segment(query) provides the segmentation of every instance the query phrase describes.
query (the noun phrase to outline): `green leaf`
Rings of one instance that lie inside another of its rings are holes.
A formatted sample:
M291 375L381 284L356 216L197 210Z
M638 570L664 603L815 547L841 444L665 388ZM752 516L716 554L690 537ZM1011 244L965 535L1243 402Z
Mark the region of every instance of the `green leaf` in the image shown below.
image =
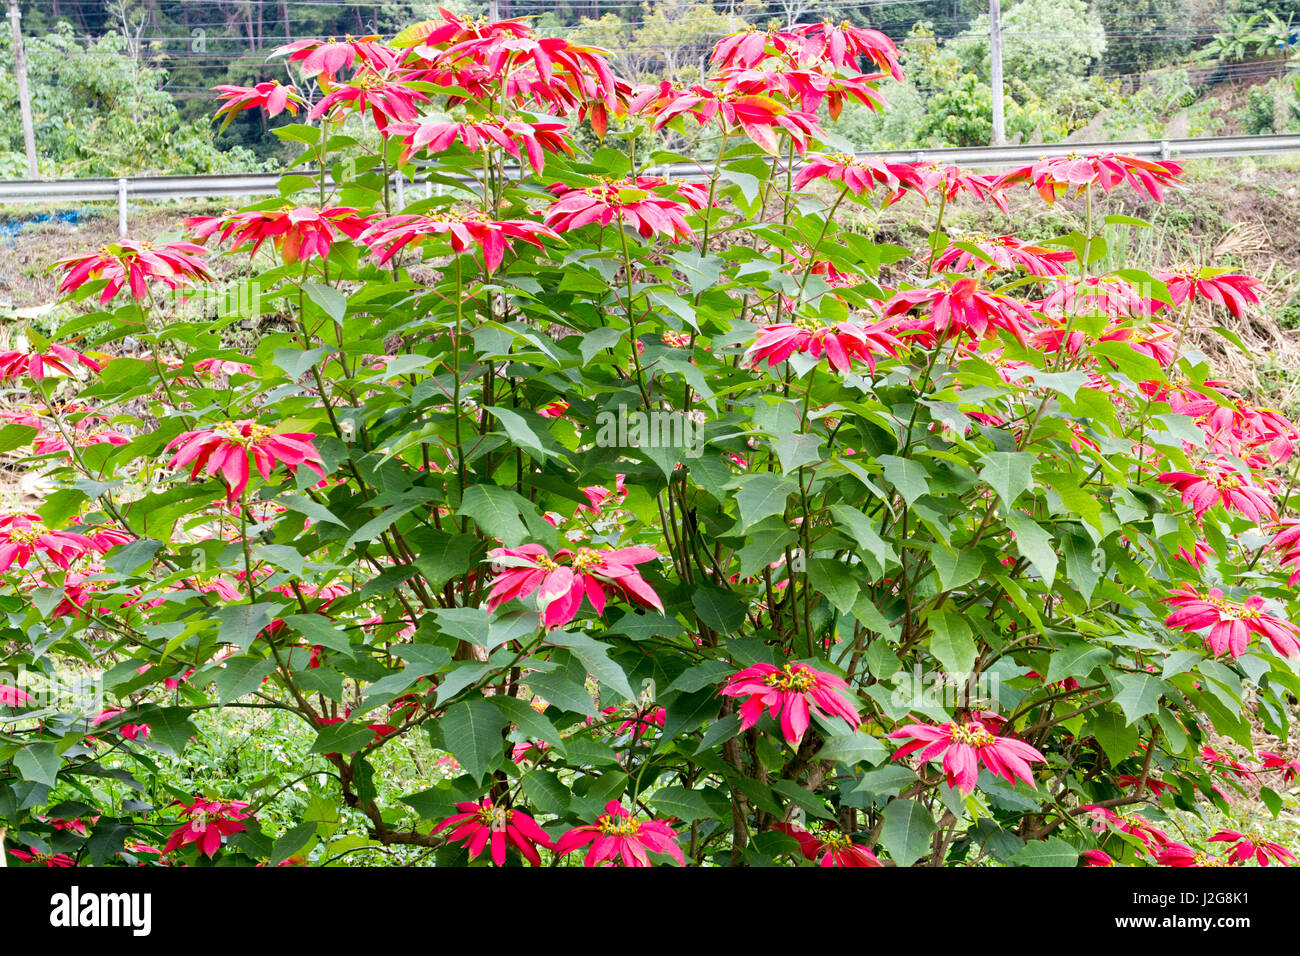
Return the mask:
M1028 843L1011 858L1010 862L1017 866L1044 867L1076 867L1078 862L1079 851L1069 844L1057 837L1050 837L1045 840Z
M272 619L271 612L276 610L277 606L269 603L228 605L215 610L214 615L219 622L218 637L220 641L238 646L240 650L246 652L258 634L269 625Z
M666 816L675 817L684 822L705 819L721 819L720 815L710 805L702 793L679 786L670 786L656 792L649 799L649 803Z
M773 515L783 515L790 495L797 493L797 485L790 479L768 473L746 475L739 483L733 482L732 487L737 489L735 498L741 515L742 531L751 527L764 518Z
M1064 648L1051 655L1045 679L1047 683L1054 683L1070 677L1084 677L1096 667L1111 662L1112 654L1108 649L1083 642L1071 642Z
M1131 725L1144 716L1156 713L1160 696L1168 691L1169 687L1164 681L1152 674L1144 673L1114 674L1111 682L1115 690L1114 699L1123 711L1128 723Z
M524 678L524 682L532 692L560 710L581 714L588 717L598 716L598 711L591 696L582 685L558 673L531 673Z
M1112 765L1117 764L1129 756L1139 744L1139 730L1127 722L1120 713L1108 709L1095 713L1086 725L1087 733L1095 737Z
M448 750L471 777L480 783L489 771L493 769L501 759L503 751L503 732L507 726L507 720L500 710L486 700L475 700L458 703L449 708L441 722L443 740Z
M917 801L909 799L895 799L886 805L883 815L884 820L880 835L881 842L898 866L909 866L929 852L932 835L937 828L929 812Z
M978 578L984 566L984 552L977 548L961 548L953 555L940 546L936 546L931 553L931 560L938 574L940 586L945 591L958 588Z
M940 608L930 610L925 617L932 631L929 647L932 654L950 675L971 674L978 651L972 638L970 625L958 612Z
M629 701L636 698L625 673L621 667L609 658L607 646L584 634L575 632L555 631L547 636L547 642L559 646L568 648L587 670L589 674L599 680L602 684L620 694Z
M842 614L847 614L852 610L861 591L861 569L828 559L812 558L806 562L809 583L816 592L825 595L833 606Z
M1052 547L1051 536L1031 518L1018 512L1012 511L1006 515L1006 523L1016 536L1016 546L1022 556L1029 560L1046 585L1050 586L1055 579L1058 562L1058 558Z
M365 724L342 723L325 725L320 728L309 752L317 754L334 753L349 755L356 753L375 740L375 732Z
M710 585L699 585L692 596L692 605L701 620L705 625L721 634L730 634L739 629L745 620L745 604L736 594L718 586Z
M543 741L555 747L559 753L564 754L564 744L557 729L551 721L536 711L525 701L505 695L495 695L489 699L490 703L497 707L509 721L517 725L520 731L530 739Z
M25 747L16 753L13 759L14 766L25 780L41 784L53 788L57 781L57 775L61 762L60 757L52 743L40 742Z
M509 490L492 485L477 484L472 486L466 491L458 514L473 519L484 534L490 537L500 538L505 546L512 548L522 544L528 535L528 530L521 519L520 502L525 500Z
M1019 495L1029 488L1032 481L1032 470L1035 460L1034 454L1022 452L989 452L982 457L983 467L980 472L980 476L1001 498L1008 507L1014 504Z
M928 473L924 465L917 461L890 455L879 456L885 478L892 483L909 507L917 498L929 493Z
M342 322L347 310L347 297L335 288L314 282L307 282L302 286L309 299L336 323Z
M134 723L147 724L150 728L149 740L166 748L176 755L182 754L191 738L199 733L190 720L191 711L184 707L143 707Z
M238 656L224 660L222 667L215 680L219 703L225 704L250 692L260 686L263 679L271 673L274 668L274 662L269 658L261 658L249 656Z

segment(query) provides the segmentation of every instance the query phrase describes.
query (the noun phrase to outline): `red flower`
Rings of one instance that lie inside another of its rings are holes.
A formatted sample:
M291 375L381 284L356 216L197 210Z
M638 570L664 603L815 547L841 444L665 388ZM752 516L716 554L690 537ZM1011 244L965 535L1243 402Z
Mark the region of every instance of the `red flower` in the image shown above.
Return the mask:
M1110 867L1115 865L1114 861L1106 852L1099 850L1083 851L1080 855L1084 862L1085 866L1092 867Z
M405 85L398 79L387 77L370 69L360 70L348 83L335 87L312 108L308 118L315 120L329 115L332 120L341 110L354 109L364 113L368 111L381 134L386 132L390 123L400 123L413 120L419 115L418 102L428 102L428 97L419 91Z
M247 802L233 801L226 802L197 799L190 805L184 805L182 801L175 801L183 806L180 815L186 822L171 833L163 849L164 855L192 843L197 846L201 854L211 857L221 848L222 838L248 829L242 821L249 816L245 811L248 806Z
M671 241L693 241L695 237L685 220L686 203L659 195L651 190L663 181L646 182L642 179L617 180L602 178L596 186L577 188L558 184L550 187L557 197L547 210L546 225L560 234L595 222L603 227L615 222L631 227L645 239L661 233Z
M263 479L268 479L277 464L284 465L291 474L303 464L324 479L323 462L313 443L313 433L278 433L251 420L222 422L210 428L186 432L169 442L165 450L177 449L167 467L175 468L192 463L191 479L197 479L202 470L212 477L219 473L228 489L228 499L231 503L241 496L249 480L249 454Z
M155 279L171 290L193 282L211 281L213 276L207 265L200 257L206 255L206 250L192 242L174 242L156 248L150 243L122 239L102 247L94 254L69 257L55 262L50 269L60 268L65 272L58 284L58 291L65 294L73 292L88 281L103 278L108 280L100 296L100 304L105 305L126 284L135 300L144 299L148 294L148 282Z
M1197 519L1201 517L1217 503L1230 511L1235 510L1257 522L1276 517L1276 509L1266 493L1224 462L1205 475L1185 472L1173 472L1160 474L1157 479L1180 492L1183 503L1191 507Z
M1012 270L1023 269L1031 275L1042 277L1065 275L1066 270L1063 264L1074 260L1074 254L1067 250L1054 251L1038 246L1022 243L1012 235L992 236L981 235L964 239L965 244L975 247L982 256L956 244L950 244L934 263L934 269L941 271L963 271L973 266L980 271L992 273L999 269Z
M1183 170L1179 164L1168 161L1150 161L1109 153L1084 156L1074 155L1041 159L1035 163L1008 171L996 180L995 185L999 188L1026 181L1049 203L1073 188L1077 194L1095 183L1108 193L1116 186L1125 182L1157 201L1162 201L1162 187L1181 185L1183 181L1177 177Z
M788 823L776 823L774 829L794 838L799 844L800 850L806 859L818 860L821 867L883 867L883 863L867 848L856 845L848 835L837 831L824 830L814 834Z
M561 121L538 121L490 116L484 120L456 122L446 120L426 119L418 123L394 124L389 131L391 135L403 137L408 148L402 156L405 163L418 149L433 153L444 151L458 139L473 153L492 144L519 160L522 146L533 169L540 174L544 169L546 152L573 155L573 148L563 134L569 126Z
M793 748L799 746L809 725L812 712L827 718L839 717L855 729L861 724L861 717L845 692L850 687L843 679L831 673L817 670L804 663L788 663L779 668L771 664L759 663L739 671L721 690L722 695L746 698L740 707L741 731L755 725L766 709L773 719L779 719L784 738Z
M1275 842L1254 834L1249 835L1235 830L1223 830L1210 837L1210 842L1222 842L1234 844L1229 849L1229 861L1233 863L1244 862L1254 857L1260 866L1268 867L1270 858L1284 865L1289 865L1297 861L1294 854L1287 848Z
M9 849L8 852L15 858L27 863L34 863L52 868L60 868L75 867L75 862L67 854L47 854L33 849L27 850Z
M1174 842L1162 847L1156 854L1156 861L1159 865L1174 867L1221 867L1229 865L1218 858L1195 850L1184 844Z
M569 408L569 403L563 400L555 400L537 410L537 414L544 418L557 418L562 417Z
M1175 305L1179 305L1187 301L1189 297L1200 298L1225 307L1235 317L1240 318L1247 305L1258 304L1263 283L1257 279L1243 274L1228 274L1216 269L1202 269L1182 272L1157 272L1154 278L1165 284Z
M95 371L100 371L103 365L64 346L49 344L46 352L25 352L17 350L0 350L0 382L11 381L23 376L29 377L39 383L50 371L71 376L75 366L80 365Z
M913 331L928 339L932 338L942 342L966 334L973 340L992 338L999 328L1008 331L1022 344L1027 344L1025 325L1035 323L1034 317L1022 304L1008 297L981 290L975 278L960 278L948 288L933 286L898 292L886 303L883 313L886 318L903 314L918 306L927 306L929 314L923 319L911 321L897 326L898 331Z
M1110 828L1135 837L1143 844L1144 851L1149 853L1170 843L1169 838L1165 832L1155 827L1148 821L1137 815L1124 817L1107 808L1091 805L1086 805L1080 809L1088 811L1090 817L1095 821L1094 830L1100 833Z
M832 369L842 373L849 372L855 359L866 363L870 371L874 372L876 355L895 356L904 345L881 324L858 326L846 321L826 326L815 320L800 319L792 323L779 323L759 328L754 342L746 353L745 362L756 367L766 360L769 368L787 359L795 352L806 353L817 359L825 356Z
M133 741L137 739L147 739L152 731L149 724L123 724L118 728L118 732L122 738ZM92 725L98 726L116 718L127 712L123 709L108 709L101 713L92 721Z
M31 514L0 514L0 573L15 565L23 569L35 555L49 561L64 571L76 560L95 548L95 542L86 535L74 532L49 530L43 523L39 515Z
M520 811L494 806L490 798L484 797L482 801L457 803L456 808L461 812L445 819L435 826L431 832L435 834L450 826L456 826L447 839L452 842L463 841L472 861L490 842L492 862L501 867L506 861L508 844L513 844L532 865L541 866L537 845L550 850L553 846L552 841L531 816Z
M543 622L549 628L561 626L574 619L585 595L599 616L604 610L608 588L631 602L663 612L662 602L636 570L635 565L659 558L659 554L647 546L602 551L581 547L575 552L564 549L551 556L539 545L527 544L515 549L499 548L489 551L488 558L500 569L488 597L488 613L503 603L517 598L522 600L537 592Z
M0 706L11 707L19 707L31 702L35 699L33 696L12 685L0 684Z
M864 57L899 81L904 79L896 46L888 36L878 31L854 26L844 20L837 27L827 22L794 26L793 33L801 39L800 58L824 58L837 67L857 68L859 58Z
M221 217L192 217L183 221L200 243L217 233L222 243L234 236L232 251L237 251L252 243L250 254L255 254L265 241L270 239L286 264L317 257L327 257L334 241L344 237L356 239L370 223L352 207L332 207L320 210L304 206L294 207L286 205L277 210L261 210L231 214Z
M226 116L220 130L225 130L238 112L254 108L263 108L269 117L274 117L287 110L292 115L296 115L303 101L295 87L281 85L276 79L248 87L229 85L220 85L213 88L219 94L218 98L227 101L216 111L215 116Z
M323 78L322 88L327 88L339 73L359 63L373 70L384 70L396 68L400 62L399 54L378 42L377 35L356 39L349 37L341 42L333 40L304 39L280 46L270 53L271 57L287 55L290 62L297 62L304 76Z
M1165 626L1190 632L1211 627L1205 641L1215 655L1222 654L1226 648L1234 658L1240 657L1246 649L1252 633L1267 638L1279 654L1287 658L1300 656L1300 629L1289 622L1266 614L1264 598L1252 594L1244 603L1227 601L1219 589L1212 587L1204 598L1189 584L1184 584L1165 602L1178 609L1165 620Z
M1046 760L1040 752L1028 744L1014 738L995 736L987 725L990 721L977 718L965 723L948 722L938 726L910 724L888 734L892 738L916 738L896 751L892 759L896 760L919 750L921 760L929 760L942 754L942 764L948 785L966 794L972 793L976 786L980 762L992 773L1014 785L1017 778L1034 787L1034 779L1029 763Z
M547 226L524 220L493 221L482 215L445 213L438 216L414 215L398 215L376 221L358 240L370 247L378 262L386 263L402 248L431 236L447 236L454 252L460 253L478 246L482 251L487 271L493 272L500 267L511 239L519 239L544 250L543 237L560 241L560 237Z
M1008 211L1007 201L1002 192L1002 187L994 178L977 174L958 166L951 165L941 166L934 164L917 165L918 172L925 185L925 192L939 187L946 202L954 202L959 193L969 193L981 201L991 201L1004 213Z
M848 154L810 154L797 172L792 183L794 188L801 188L814 179L821 178L840 183L855 196L874 189L878 185L883 185L892 193L891 204L909 189L924 193L926 184L914 165L889 163L872 157L858 157Z
M649 852L669 854L681 865L685 865L684 857L675 840L677 834L666 822L654 820L640 821L630 815L616 799L606 803L606 812L598 816L593 824L579 826L569 830L555 843L554 852L560 857L580 848L590 845L583 866L591 867L608 860L612 866L621 861L626 867L650 867Z
M1300 760L1293 760L1274 752L1266 751L1260 751L1262 761L1261 770L1280 770L1286 783L1292 783L1300 774Z

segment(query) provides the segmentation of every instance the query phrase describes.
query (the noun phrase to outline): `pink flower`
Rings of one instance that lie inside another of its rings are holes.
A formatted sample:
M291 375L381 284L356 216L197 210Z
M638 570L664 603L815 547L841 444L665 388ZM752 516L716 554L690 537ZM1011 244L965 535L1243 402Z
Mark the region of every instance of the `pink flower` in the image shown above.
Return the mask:
M826 718L839 717L856 729L861 723L860 715L845 692L850 686L837 675L817 670L804 663L788 663L779 668L771 664L759 663L738 672L720 691L724 695L746 698L740 708L743 731L755 725L766 709L773 719L779 719L784 738L793 747L799 747L810 722L812 712Z
M1270 858L1284 865L1290 865L1296 861L1294 854L1284 846L1255 834L1246 834L1233 830L1223 830L1210 837L1210 842L1219 842L1232 843L1229 854L1229 861L1234 863L1246 861L1254 857L1260 866L1268 867Z
M1007 330L1022 344L1026 344L1026 326L1036 323L1030 312L1018 301L996 293L981 290L976 279L967 277L953 282L951 287L933 286L898 292L886 303L883 314L886 318L904 314L917 307L925 307L928 311L926 318L897 325L898 331L915 331L925 338L943 341L964 335L976 340L994 337L999 329Z
M1190 506L1198 519L1215 505L1221 505L1228 510L1235 510L1257 522L1276 517L1276 509L1266 492L1225 463L1209 470L1207 474L1172 472L1160 474L1157 479L1180 492L1183 503Z
M237 251L252 243L250 254L255 254L268 238L279 252L284 263L294 263L316 257L324 258L328 256L334 242L344 237L356 239L370 223L353 207L331 207L319 210L311 207L286 205L278 209L233 213L220 217L190 217L183 222L197 241L203 242L215 234L222 243L234 237L232 251Z
M11 707L19 707L31 702L36 698L12 685L0 684L0 706Z
M795 176L792 185L797 189L818 178L841 183L846 190L857 196L875 189L876 185L884 185L889 192L891 204L910 189L924 193L925 183L915 165L890 163L871 157L859 157L848 154L810 154Z
M146 739L150 736L151 729L148 724L124 724L117 730L121 737L128 740ZM123 708L106 710L100 714L92 721L92 725L98 726L116 718L127 712Z
M994 184L999 188L1026 181L1049 203L1074 188L1076 195L1095 183L1107 194L1116 186L1126 182L1158 202L1162 200L1162 187L1183 185L1178 176L1183 170L1178 163L1167 161L1150 161L1109 153L1082 156L1073 155L1040 159L1035 163L1007 171Z
M544 418L561 418L570 407L568 402L561 400L557 400L551 402L537 410L537 414Z
M1177 609L1165 621L1166 626L1190 632L1211 627L1205 642L1216 655L1228 650L1233 658L1240 657L1246 650L1252 633L1267 638L1279 654L1288 658L1300 656L1300 629L1289 622L1266 614L1264 598L1252 594L1244 603L1227 601L1219 589L1212 587L1204 598L1191 584L1184 584L1164 601Z
M1174 842L1160 848L1156 854L1156 861L1159 865L1174 867L1221 867L1229 865L1218 858L1199 852L1184 844Z
M1055 251L1021 242L1013 235L989 236L968 237L964 242L979 249L983 258L955 244L950 244L934 262L934 270L963 272L973 266L978 271L992 273L999 269L1011 271L1023 269L1031 275L1044 277L1065 275L1065 264L1075 259L1073 252L1066 250Z
M74 867L75 863L72 858L65 854L46 854L34 849L26 850L10 849L6 851L15 858L26 863L33 863L52 868L61 868Z
M29 377L39 383L50 371L72 377L75 366L80 365L98 372L104 367L99 363L63 346L50 344L45 352L28 352L17 350L0 350L0 382L12 381L23 376Z
M942 764L948 785L968 795L976 788L980 762L993 774L1014 785L1017 778L1032 786L1036 785L1029 763L1046 760L1038 750L1020 740L994 735L986 725L991 721L976 719L963 723L949 722L938 726L910 724L888 734L892 739L915 738L896 752L892 759L897 760L918 750L923 761L943 754Z
M204 468L209 476L220 474L228 489L228 501L233 502L241 496L249 481L249 457L251 453L257 471L267 480L277 464L284 465L290 473L295 473L298 466L306 466L324 479L323 463L313 443L314 433L278 433L251 420L223 421L211 428L186 432L169 442L165 450L177 449L167 467L175 468L192 463L191 479L196 479Z
M1259 303L1258 293L1263 284L1260 280L1243 274L1225 274L1222 270L1203 269L1181 272L1162 272L1154 274L1156 279L1165 284L1175 305L1179 305L1191 298L1200 298L1225 307L1235 317L1240 318L1246 306Z
M1268 751L1260 751L1262 761L1261 770L1279 770L1282 774L1285 782L1292 783L1300 774L1300 760L1292 760L1277 753Z
M800 319L791 323L779 323L758 328L754 342L746 353L744 362L755 367L766 360L769 368L787 359L795 352L806 353L815 358L825 357L833 370L843 373L850 372L853 359L865 362L869 370L874 372L876 355L895 356L904 345L880 323L862 327L846 321L827 326L815 320Z
M577 188L558 184L550 187L557 197L547 210L545 225L559 234L593 223L603 227L615 222L633 229L644 239L663 234L669 241L692 241L696 238L684 219L687 203L652 192L663 181L622 180L602 179L596 186Z
M685 865L684 857L676 842L676 833L666 822L654 820L642 821L631 816L616 799L606 803L605 813L599 815L593 824L579 826L569 830L555 843L554 852L560 857L580 848L590 845L583 866L591 867L607 860L614 866L620 861L627 867L650 867L649 852L670 854L680 865Z
M174 242L156 248L150 243L121 239L103 246L94 254L69 257L56 262L50 269L62 268L65 272L58 284L59 293L71 293L90 280L104 278L107 283L100 296L100 305L107 304L125 284L136 300L148 297L148 280L160 281L168 289L175 289L187 284L213 280L213 274L201 257L206 255L206 250L192 242Z
M1081 853L1081 857L1084 861L1085 866L1092 867L1110 867L1115 865L1114 861L1106 852L1099 850L1088 850Z
M244 110L258 108L264 109L268 117L274 117L287 110L292 115L296 115L302 102L301 97L295 87L281 85L276 79L250 86L220 85L213 88L218 94L218 98L225 101L215 113L216 117L225 116L220 132L228 126L236 114Z
M189 806L180 801L182 808L179 815L187 821L171 833L163 851L164 855L190 844L195 844L203 855L213 857L221 847L223 838L248 829L242 821L249 816L245 811L248 806L247 802L233 801L226 802L197 799Z
M500 569L488 597L488 613L503 603L517 598L522 600L537 592L543 621L548 628L558 627L574 619L585 595L598 615L603 613L609 590L634 603L663 612L662 602L636 570L635 565L659 558L659 554L646 546L601 551L581 546L575 553L564 548L552 556L539 545L527 544L515 549L496 548L487 557Z
M86 535L74 532L49 530L42 522L39 515L29 514L0 515L0 573L15 565L23 569L36 555L66 571L72 562L95 548L94 542Z
M456 826L447 839L452 842L463 841L472 861L490 842L492 862L501 867L506 861L508 845L513 844L534 867L542 864L536 847L553 848L552 841L531 816L518 810L494 806L490 798L486 797L479 803L471 802L457 803L456 808L462 812L442 820L431 832L435 834L450 826Z
M556 233L542 224L525 220L494 221L484 216L467 212L435 215L397 215L374 222L358 240L369 247L379 264L387 263L396 253L411 243L421 242L430 237L446 237L453 251L458 253L480 247L487 270L492 273L499 268L510 245L510 240L517 239L544 250L543 238L561 240Z
M520 117L514 119L492 116L483 120L457 122L445 120L425 119L417 123L394 124L389 130L390 135L402 137L409 148L404 152L403 163L419 150L435 153L445 150L459 139L472 154L493 145L505 151L517 160L521 160L521 146L526 153L528 162L539 175L544 169L546 152L573 155L573 149L563 134L569 129L566 123L552 120L526 120Z
M774 829L794 838L799 844L801 852L807 860L818 860L821 867L882 867L880 860L867 848L856 845L848 835L838 831L824 830L814 834L788 823L776 823Z

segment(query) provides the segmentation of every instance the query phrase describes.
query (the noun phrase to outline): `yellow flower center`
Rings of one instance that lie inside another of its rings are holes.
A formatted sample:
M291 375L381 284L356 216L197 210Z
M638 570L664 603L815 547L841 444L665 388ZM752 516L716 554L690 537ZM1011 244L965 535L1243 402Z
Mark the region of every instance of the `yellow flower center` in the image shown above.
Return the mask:
M602 835L625 837L633 836L638 832L640 825L634 818L603 814L597 819L597 825Z
M805 693L813 689L816 684L815 675L808 669L801 666L800 670L795 671L795 665L786 664L780 670L765 677L764 682L767 686L786 691Z
M951 738L954 742L966 744L977 749L992 745L996 739L988 730L978 723L971 722L963 724L954 724L951 734Z

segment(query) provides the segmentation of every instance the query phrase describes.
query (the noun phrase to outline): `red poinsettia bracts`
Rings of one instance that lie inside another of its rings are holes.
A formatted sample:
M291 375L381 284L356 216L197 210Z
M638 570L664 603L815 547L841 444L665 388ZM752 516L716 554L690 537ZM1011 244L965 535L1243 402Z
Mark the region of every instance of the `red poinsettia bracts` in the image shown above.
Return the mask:
M846 321L827 326L816 320L799 319L794 322L769 325L760 328L744 359L746 364L757 366L766 361L769 368L787 359L796 352L808 354L815 358L825 357L833 370L843 373L851 371L853 360L864 362L874 373L876 355L894 357L905 347L883 322L862 327Z
M1196 517L1200 519L1212 506L1219 505L1230 511L1236 511L1258 522L1277 518L1276 508L1265 490L1254 484L1225 461L1203 473L1171 472L1158 475L1158 480L1180 492L1183 503L1192 508Z
M776 823L773 828L793 838L798 842L801 853L806 859L816 861L821 867L884 867L879 859L867 848L856 845L848 835L837 831L824 830L813 833L789 823Z
M250 254L254 254L269 239L287 264L319 257L327 257L334 242L342 238L356 239L369 226L369 220L352 207L332 207L320 209L304 206L286 206L277 209L233 213L220 217L190 217L183 222L198 242L203 242L215 234L222 243L233 239L232 251L239 251L251 244Z
M633 229L644 239L660 234L672 241L693 241L696 237L683 218L688 204L653 192L664 180L647 181L639 178L627 180L602 179L596 186L575 188L558 184L550 188L557 197L547 209L545 224L556 232L563 233L594 223L603 227L615 222Z
M297 64L304 76L317 79L326 90L339 74L354 67L367 67L373 71L393 70L400 65L401 55L382 44L376 35L359 38L346 37L344 41L311 39L298 40L278 47L270 53L270 57L287 56L288 60Z
M214 277L202 258L207 250L191 242L175 242L155 247L151 243L122 239L99 248L96 253L65 258L53 263L51 270L62 269L64 273L58 284L58 292L66 294L73 292L89 281L100 279L108 280L100 296L100 305L107 304L125 284L136 300L147 298L149 281L158 281L171 290L188 284L210 281Z
M1190 298L1200 299L1223 306L1235 317L1241 318L1247 306L1257 304L1264 285L1260 280L1243 274L1234 274L1215 269L1201 269L1179 272L1159 272L1153 277L1165 284L1175 305L1180 305Z
M549 837L529 814L510 808L495 806L490 798L486 797L479 802L456 803L456 809L460 812L443 820L434 827L431 833L436 834L449 827L455 827L448 836L449 842L463 842L472 861L490 844L491 859L496 866L503 866L507 858L508 846L513 845L533 866L541 866L541 861L537 847L551 849L554 845Z
M174 468L191 465L191 479L197 479L203 471L209 476L219 476L227 486L228 500L232 503L242 495L250 477L249 456L263 478L268 480L276 465L283 465L292 475L299 466L305 466L324 479L323 462L313 443L313 433L279 433L252 420L222 421L211 427L184 433L167 444L166 450L176 450L167 467Z
M407 214L388 217L375 222L358 238L361 243L368 246L379 263L383 264L408 245L421 242L431 237L446 237L454 252L460 253L476 248L481 250L487 270L494 273L501 265L511 240L518 239L544 250L543 238L561 241L560 236L546 225L526 220L495 221L473 213L445 213L441 215L421 215Z
M216 117L225 117L221 130L225 129L240 111L259 108L264 110L268 117L274 117L287 110L292 116L297 114L304 101L295 87L282 85L277 81L271 80L248 87L232 85L220 85L212 88L219 94L217 98L225 101L215 113Z
M417 123L402 123L391 125L389 134L401 138L408 148L403 152L403 163L417 152L436 153L445 150L458 140L472 153L494 145L520 161L522 150L534 170L539 174L544 170L546 152L573 155L573 148L564 134L569 126L561 121L529 120L519 117L512 119L492 116L482 120L457 122L448 120L426 119Z
M975 248L978 253L955 243L951 244L934 261L933 268L938 271L965 271L973 266L976 270L991 273L999 269L1011 271L1023 270L1031 275L1042 277L1064 276L1066 269L1065 263L1074 261L1074 253L1067 250L1053 250L1021 242L1013 235L989 236L981 235L969 237L958 241Z
M0 514L0 573L14 566L24 569L34 557L51 563L63 570L68 569L72 562L92 551L105 552L117 543L116 539L105 540L101 548L91 536L77 532L50 530L37 514Z
M311 110L309 118L315 120L325 117L335 119L348 110L368 112L380 133L385 133L391 123L401 123L413 120L419 115L419 103L428 101L428 97L422 92L404 84L400 77L383 75L370 69L359 70L347 83L335 86Z
M1217 857L1195 850L1183 843L1172 842L1160 848L1155 852L1155 860L1160 866L1177 867L1222 867L1230 865Z
M580 547L576 552L565 549L551 555L539 545L526 544L516 548L498 548L489 552L488 557L498 569L488 600L489 613L505 602L537 594L543 622L548 628L559 627L574 619L585 595L598 615L603 612L610 591L631 602L663 613L663 604L634 566L661 557L652 548L642 547L602 550Z
M765 711L779 721L785 739L793 748L799 746L810 724L812 712L828 719L839 717L855 729L861 722L860 715L846 694L850 686L835 674L817 670L804 663L786 664L780 667L760 662L740 671L720 690L723 695L745 698L740 707L743 731L754 726Z
M194 843L201 854L212 858L221 847L223 838L247 830L246 825L242 821L248 818L247 803L239 801L212 801L197 799L190 805L181 804L180 816L187 821L172 832L162 852L166 854Z
M51 344L42 352L29 352L18 350L0 350L0 382L10 381L26 376L37 382L41 381L49 374L53 372L72 377L74 368L79 365L94 371L102 371L103 365L64 346Z
M1278 653L1287 658L1300 656L1300 629L1289 622L1267 614L1264 599L1254 594L1241 603L1225 599L1221 590L1212 587L1204 597L1190 584L1184 584L1164 601L1177 609L1165 621L1166 626L1190 632L1209 627L1206 643L1216 655L1228 651L1234 659L1245 653L1252 634L1268 639Z
M810 154L796 173L792 184L794 188L801 188L813 180L824 179L843 184L844 188L856 196L882 185L892 194L890 200L894 201L909 189L924 193L925 187L924 180L914 165L889 163L872 157L857 157L847 154Z
M1037 749L1016 738L997 736L993 732L998 726L990 720L977 718L964 722L949 722L939 725L912 724L902 727L887 736L897 739L914 738L894 753L892 760L898 760L919 750L921 760L929 760L942 755L942 765L948 785L966 794L973 792L977 783L980 763L994 774L1014 785L1017 778L1034 787L1033 772L1028 764L1046 759Z
M974 173L961 167L952 165L940 166L936 164L913 164L924 184L924 193L937 190L946 202L954 202L959 194L965 193L973 196L980 201L990 201L1003 213L1010 211L1002 187L995 178Z
M898 292L884 304L883 317L899 316L919 307L928 312L922 319L899 323L894 328L900 333L908 332L941 342L966 335L973 341L994 337L998 330L1009 331L1021 344L1027 344L1026 326L1031 326L1037 322L1027 308L1017 300L981 289L976 279L967 277L956 280L948 287L939 285Z
M1107 193L1120 184L1126 183L1158 202L1163 199L1163 188L1182 185L1180 164L1169 161L1149 161L1111 153L1082 156L1076 154L1060 157L1046 158L1029 165L1010 170L995 181L996 187L1001 188L1023 182L1030 184L1049 204L1072 189L1078 194L1095 184Z
M1217 832L1209 838L1211 842L1221 842L1233 844L1229 849L1228 858L1231 863L1246 862L1253 857L1260 866L1268 866L1271 859L1283 865L1288 866L1296 862L1296 857L1289 849L1274 841L1255 834L1248 834L1235 830L1228 829Z
M1260 751L1261 769L1267 771L1278 770L1286 783L1293 783L1300 775L1300 760L1290 759L1278 753L1269 751Z
M583 847L589 847L583 866L592 867L607 861L611 865L621 864L631 867L646 867L651 865L649 852L671 855L681 866L685 864L683 855L676 842L676 833L667 822L655 820L640 820L634 817L616 800L611 800L593 824L583 825L571 829L555 843L554 852L560 857Z

